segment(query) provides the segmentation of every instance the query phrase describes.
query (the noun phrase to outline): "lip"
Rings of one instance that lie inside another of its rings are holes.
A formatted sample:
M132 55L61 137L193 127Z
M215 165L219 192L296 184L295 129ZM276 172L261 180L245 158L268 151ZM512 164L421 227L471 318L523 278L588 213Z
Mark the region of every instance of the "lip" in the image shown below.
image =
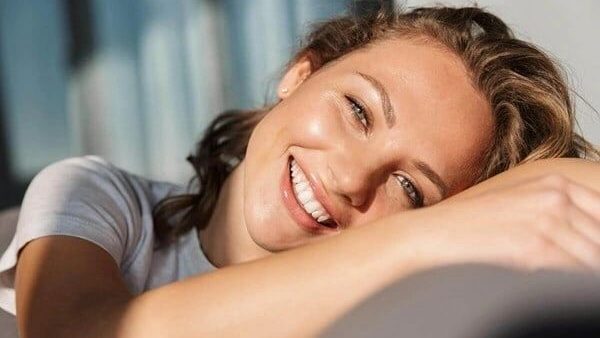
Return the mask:
M291 216L302 229L312 234L321 234L334 233L339 231L339 226L336 228L330 228L319 223L310 215L302 207L297 200L293 191L290 172L290 163L293 156L289 156L281 178L281 189L283 202ZM323 193L318 186L314 182L314 177L306 177L310 185L314 192L317 199L329 214L332 215L324 203Z

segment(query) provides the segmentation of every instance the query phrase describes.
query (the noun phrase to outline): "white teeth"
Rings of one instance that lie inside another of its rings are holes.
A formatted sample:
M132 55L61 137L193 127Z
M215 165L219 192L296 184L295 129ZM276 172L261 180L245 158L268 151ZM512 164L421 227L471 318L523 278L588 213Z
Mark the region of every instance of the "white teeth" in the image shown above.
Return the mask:
M300 192L297 196L299 200L302 204L306 204L308 202L314 197L312 191L309 189L306 190L301 192Z
M318 219L318 217L322 216L324 213L324 211L323 211L319 209L320 210L313 211L311 214L313 218Z
M321 205L318 202L314 201L310 201L305 204L304 205L305 210L312 215L312 213L320 209L321 209Z
M292 160L290 168L294 191L296 197L307 213L311 215L317 222L322 222L331 218L331 216L327 213L323 207L314 197L314 193L305 175L297 164L295 160Z
M305 190L309 187L309 184L307 182L301 181L296 184L295 185L296 190L297 192L301 192Z

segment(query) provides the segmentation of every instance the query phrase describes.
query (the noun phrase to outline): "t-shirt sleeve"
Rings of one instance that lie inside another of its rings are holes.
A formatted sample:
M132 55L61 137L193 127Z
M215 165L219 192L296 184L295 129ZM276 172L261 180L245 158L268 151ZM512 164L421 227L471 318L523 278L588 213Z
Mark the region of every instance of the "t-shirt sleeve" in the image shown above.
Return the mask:
M68 159L57 162L45 168L33 179L26 192L21 208L15 236L19 249L30 240L49 235L68 235L85 239L94 243L108 252L119 266L122 264L128 239L130 230L135 229L136 216L139 212L134 190L124 173L98 156L87 156Z
M49 165L36 175L28 187L22 203L15 234L9 246L0 259L0 303L13 298L2 293L13 292L15 267L20 249L33 239L51 235L66 235L80 238L92 242L108 252L120 268L125 264L126 256L131 255L140 234L140 206L133 187L126 173L97 156L86 156L67 159ZM4 308L14 310L14 304L0 304Z

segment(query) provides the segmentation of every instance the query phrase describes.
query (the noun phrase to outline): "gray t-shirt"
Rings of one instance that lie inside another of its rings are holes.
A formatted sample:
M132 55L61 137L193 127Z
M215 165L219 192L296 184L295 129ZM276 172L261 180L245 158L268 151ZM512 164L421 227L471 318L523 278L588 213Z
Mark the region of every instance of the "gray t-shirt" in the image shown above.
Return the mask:
M184 187L165 182L152 181L132 174L118 168L97 156L74 157L57 162L43 169L33 180L27 190L22 204L15 235L7 249L0 258L0 308L14 315L16 311L14 281L18 251L28 242L39 237L51 235L69 235L87 240L101 247L111 255L121 271L122 276L131 292L135 294L194 275L214 270L214 266L207 260L200 247L196 229L191 230L174 243L160 250L154 250L155 238L153 230L152 207L166 196L185 193Z

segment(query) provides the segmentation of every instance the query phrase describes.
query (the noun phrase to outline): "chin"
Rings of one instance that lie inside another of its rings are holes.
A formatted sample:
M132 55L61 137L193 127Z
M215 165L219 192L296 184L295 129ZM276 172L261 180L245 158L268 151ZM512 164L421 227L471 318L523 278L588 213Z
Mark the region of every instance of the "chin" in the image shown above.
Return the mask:
M256 205L246 206L245 218L246 230L254 243L263 249L272 252L279 252L301 246L308 243L308 238L303 238L294 231L296 226L281 213L283 206L274 206L267 208L263 205Z

